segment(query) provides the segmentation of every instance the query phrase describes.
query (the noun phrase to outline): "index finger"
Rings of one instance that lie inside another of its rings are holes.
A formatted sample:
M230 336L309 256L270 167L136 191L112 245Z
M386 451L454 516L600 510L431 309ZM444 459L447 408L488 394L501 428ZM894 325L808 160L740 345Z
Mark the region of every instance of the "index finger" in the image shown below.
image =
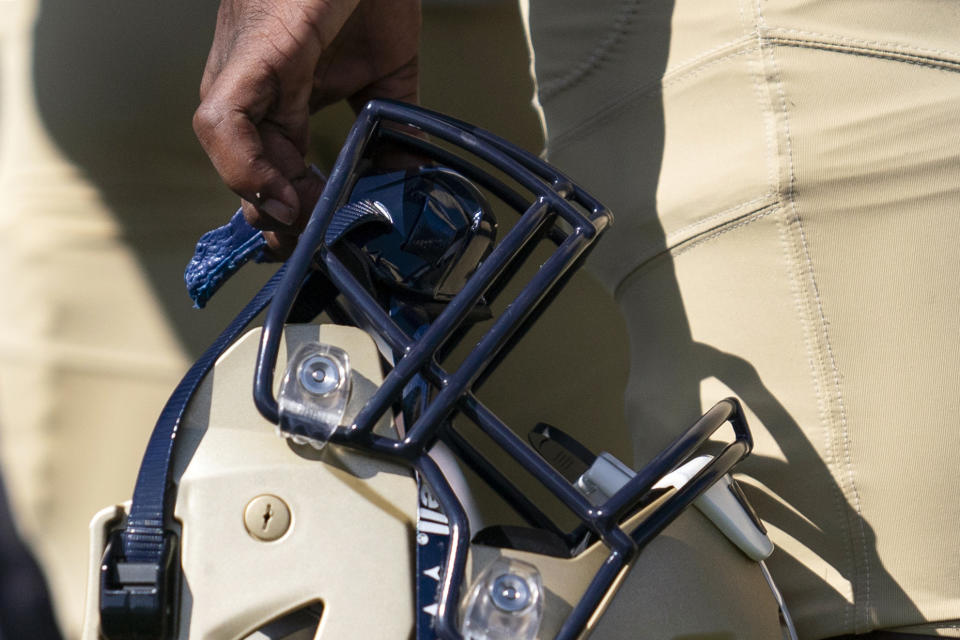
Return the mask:
M299 210L299 199L293 186L267 154L261 134L255 121L263 118L258 111L267 109L259 102L270 99L263 91L245 90L242 83L227 86L226 70L220 76L209 94L195 112L193 124L197 137L223 180L229 188L246 200L255 204L267 214L286 224L293 223ZM237 86L242 97L255 96L253 105L245 105L237 96ZM298 156L295 144L291 144L288 152ZM298 158L302 166L303 159L301 154Z

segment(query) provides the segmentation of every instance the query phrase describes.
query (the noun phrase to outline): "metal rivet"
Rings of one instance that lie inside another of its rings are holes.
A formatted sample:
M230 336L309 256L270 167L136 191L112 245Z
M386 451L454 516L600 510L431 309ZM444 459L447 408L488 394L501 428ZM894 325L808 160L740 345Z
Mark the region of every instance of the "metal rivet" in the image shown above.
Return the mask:
M524 609L530 604L532 595L530 588L526 580L515 574L507 573L499 576L494 580L491 591L491 597L494 605L501 610L507 612L516 612Z
M273 495L265 494L253 498L244 509L244 524L249 534L256 539L262 541L273 541L279 539L288 531L291 521L290 509L282 499Z
M343 376L342 365L326 355L316 355L306 359L300 366L299 378L302 386L311 393L318 395L326 395L338 389L341 385Z

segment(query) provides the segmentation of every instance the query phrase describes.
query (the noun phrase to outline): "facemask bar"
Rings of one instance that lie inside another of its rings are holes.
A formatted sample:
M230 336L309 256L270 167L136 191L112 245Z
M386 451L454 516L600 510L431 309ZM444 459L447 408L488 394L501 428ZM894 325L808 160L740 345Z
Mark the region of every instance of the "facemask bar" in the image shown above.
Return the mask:
M720 402L603 505L593 506L577 490L474 396L473 389L501 358L515 337L547 302L612 218L602 205L546 163L487 132L418 107L386 101L372 101L361 111L290 261L265 318L255 371L254 400L261 413L274 424L279 421L278 405L273 393L273 380L282 329L299 290L317 260L340 293L342 304L357 324L379 336L397 356L393 370L350 425L339 427L330 441L399 459L419 471L435 492L451 523L450 544L441 583L435 630L440 638L460 639L456 619L470 536L466 515L459 501L427 451L453 413L463 414L549 490L611 549L608 557L556 637L569 640L580 635L635 554L685 509L696 497L725 474L751 450L752 442L739 405L734 399ZM405 143L471 178L523 214L516 224L496 246L465 285L416 341L412 339L384 310L324 241L333 214L346 203L371 141L378 135ZM453 373L445 371L435 358L480 299L515 267L515 258L546 230L558 247ZM619 526L659 479L684 462L726 421L732 424L736 439L686 485L663 502L637 529L628 534ZM409 382L420 375L439 391L400 440L374 435L373 427L384 413L390 410ZM503 171L534 196L532 202L465 160L428 142L382 127L386 121L408 126L460 148ZM558 215L570 230L555 223Z

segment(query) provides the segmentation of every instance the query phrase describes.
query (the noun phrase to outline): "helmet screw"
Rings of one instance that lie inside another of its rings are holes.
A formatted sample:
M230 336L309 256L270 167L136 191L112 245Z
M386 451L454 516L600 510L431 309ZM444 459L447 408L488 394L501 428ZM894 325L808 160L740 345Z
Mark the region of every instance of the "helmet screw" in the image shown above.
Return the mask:
M300 367L299 378L301 385L309 392L316 395L326 395L338 389L341 385L343 378L342 365L327 355L315 355L304 360Z
M245 507L243 517L246 530L254 539L265 542L269 542L279 539L288 531L291 521L291 514L288 505L281 499L275 495L263 494L252 499Z
M491 590L491 598L494 605L502 611L514 613L523 610L532 602L532 592L526 580L516 574L506 573L499 576L494 580Z

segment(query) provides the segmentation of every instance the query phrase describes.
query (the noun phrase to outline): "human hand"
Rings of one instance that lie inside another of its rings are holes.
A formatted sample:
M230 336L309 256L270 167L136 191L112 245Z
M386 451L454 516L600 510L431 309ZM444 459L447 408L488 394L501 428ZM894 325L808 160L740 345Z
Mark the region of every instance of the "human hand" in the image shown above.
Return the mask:
M420 16L419 0L222 0L218 13L217 26L201 84L201 103L193 118L194 131L224 182L243 199L244 216L251 225L266 230L268 245L279 255L289 254L323 186L321 179L306 167L309 115L320 108L346 98L356 111L372 97L417 101Z

